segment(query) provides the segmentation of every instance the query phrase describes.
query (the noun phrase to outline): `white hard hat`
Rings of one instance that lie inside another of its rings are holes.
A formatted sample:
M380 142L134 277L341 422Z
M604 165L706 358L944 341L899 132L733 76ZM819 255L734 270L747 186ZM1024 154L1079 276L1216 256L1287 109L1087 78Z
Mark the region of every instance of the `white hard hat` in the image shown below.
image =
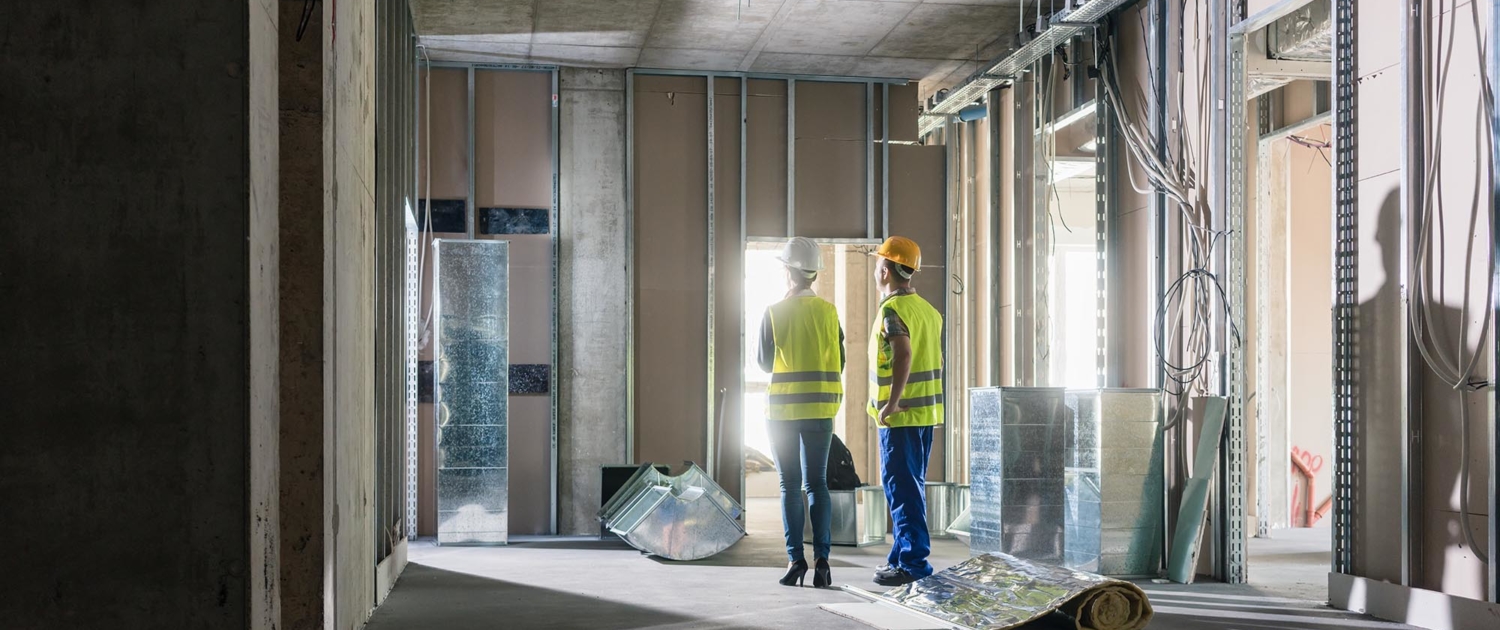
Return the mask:
M818 272L824 267L819 246L812 240L805 237L796 237L787 242L777 259L785 265L792 268L807 272Z

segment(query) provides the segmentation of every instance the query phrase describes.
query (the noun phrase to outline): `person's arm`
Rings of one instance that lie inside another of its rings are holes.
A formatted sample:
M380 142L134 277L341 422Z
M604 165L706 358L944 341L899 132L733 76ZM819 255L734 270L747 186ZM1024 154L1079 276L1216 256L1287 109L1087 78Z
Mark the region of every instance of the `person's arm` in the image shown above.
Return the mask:
M880 414L879 423L883 426L888 426L887 419L891 416L906 410L900 403L909 377L912 358L911 344L909 336L896 336L888 338L892 349L892 380L889 397Z
M840 370L841 374L847 366L846 342L844 332L840 323L839 328L839 341L840 361L841 365Z
M763 315L760 332L760 341L758 347L757 358L759 367L765 372L770 373L774 368L775 346L773 326L769 309Z

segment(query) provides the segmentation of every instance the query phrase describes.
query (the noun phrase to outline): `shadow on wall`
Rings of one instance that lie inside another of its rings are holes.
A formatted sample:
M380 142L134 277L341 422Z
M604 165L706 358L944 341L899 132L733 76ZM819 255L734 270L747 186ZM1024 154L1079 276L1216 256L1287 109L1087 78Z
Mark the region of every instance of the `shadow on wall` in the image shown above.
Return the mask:
M1357 412L1355 463L1357 491L1355 498L1354 537L1357 543L1354 574L1394 582L1400 577L1400 467L1391 462L1401 444L1400 389L1380 385L1404 382L1396 356L1401 349L1388 345L1410 339L1400 311L1404 306L1400 292L1401 254L1404 243L1399 189L1391 189L1382 202L1375 234L1383 280L1378 291L1362 299L1356 313L1355 359L1357 378L1355 401ZM1438 456L1458 459L1459 445L1452 440L1461 433L1454 399L1439 403L1437 395L1455 395L1430 372L1420 354L1412 353L1416 407L1422 411L1423 433L1429 437L1416 453L1419 458L1425 450L1424 475L1446 470L1442 479L1426 479L1422 487L1412 487L1414 526L1420 528L1422 548L1412 550L1419 564L1413 576L1413 587L1465 595L1476 587L1481 593L1485 582L1484 565L1473 560L1455 513L1450 520L1441 517L1457 510L1447 505L1462 487L1457 465L1439 466ZM1463 313L1438 301L1432 305L1429 320L1439 327L1438 343L1450 343ZM1470 486L1485 484L1482 474ZM1457 567L1453 561L1461 558L1467 560ZM1483 510L1483 506L1471 505L1471 510ZM1428 279L1440 285L1442 278ZM1480 422L1476 412L1470 421Z

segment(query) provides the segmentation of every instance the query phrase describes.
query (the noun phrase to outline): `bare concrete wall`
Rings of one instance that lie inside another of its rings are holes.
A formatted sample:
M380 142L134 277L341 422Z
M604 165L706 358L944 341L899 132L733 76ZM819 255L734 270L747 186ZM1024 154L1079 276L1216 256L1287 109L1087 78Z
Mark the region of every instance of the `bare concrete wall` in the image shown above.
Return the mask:
M10 87L0 132L6 163L0 170L0 192L9 202L0 236L0 353L5 356L0 416L13 420L0 459L0 527L21 537L9 553L1 580L0 615L10 627L270 627L276 620L275 461L276 411L276 103L275 6L257 0L239 3L166 2L120 5L105 13L89 2L54 2L11 5L0 23L0 76ZM142 541L168 541L142 561Z
M305 37L297 43L294 27L281 30L279 40L280 75L280 274L281 360L280 491L282 619L280 627L286 630L314 630L323 628L324 600L323 578L324 468L323 306L323 56L321 37ZM279 23L295 25L301 17L303 1L280 0ZM310 33L321 33L323 26L322 14L314 14L308 26Z
M560 242L559 377L559 534L582 534L598 531L594 515L601 503L599 466L610 464L628 464L626 412L626 373L629 320L625 156L625 75L623 71L564 68L560 77Z
M325 474L325 587L331 591L332 626L339 630L362 626L375 603L374 518L374 311L374 3L324 4L325 31L324 116L324 252L325 288L324 347L328 357L324 364L326 415L324 462Z

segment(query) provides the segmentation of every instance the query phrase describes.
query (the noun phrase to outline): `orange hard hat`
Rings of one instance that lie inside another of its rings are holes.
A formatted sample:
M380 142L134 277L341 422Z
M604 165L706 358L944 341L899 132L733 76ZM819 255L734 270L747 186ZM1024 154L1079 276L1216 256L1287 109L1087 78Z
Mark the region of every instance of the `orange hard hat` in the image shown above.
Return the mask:
M876 250L873 255L886 259L915 270L919 270L921 261L920 249L916 242L908 238L899 236L891 236L882 243Z

